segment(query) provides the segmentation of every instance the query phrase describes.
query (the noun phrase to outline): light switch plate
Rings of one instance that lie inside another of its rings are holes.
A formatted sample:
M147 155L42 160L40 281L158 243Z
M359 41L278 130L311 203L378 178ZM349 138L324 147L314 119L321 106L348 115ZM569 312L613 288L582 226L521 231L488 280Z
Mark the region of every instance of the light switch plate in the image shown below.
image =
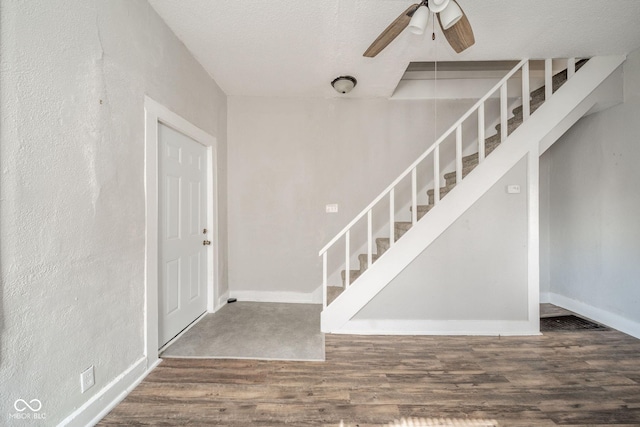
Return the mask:
M326 213L337 213L338 211L338 204L327 204L326 207Z
M507 188L507 193L510 194L519 194L521 191L520 185L508 185Z

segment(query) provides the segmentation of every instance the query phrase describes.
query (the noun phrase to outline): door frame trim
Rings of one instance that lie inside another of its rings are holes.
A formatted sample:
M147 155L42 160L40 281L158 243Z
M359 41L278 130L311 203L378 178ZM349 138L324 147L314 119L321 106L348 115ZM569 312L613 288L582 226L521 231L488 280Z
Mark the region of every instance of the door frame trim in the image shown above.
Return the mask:
M207 183L209 190L207 196L207 223L212 233L212 244L208 255L207 282L207 312L213 312L219 308L215 303L219 291L217 273L219 269L219 250L217 168L217 139L146 95L144 106L145 118L145 155L144 159L145 189L145 277L144 332L147 367L153 366L158 359L159 350L158 333L158 292L159 286L158 275L158 128L160 122L193 139L207 148L208 171L207 176Z

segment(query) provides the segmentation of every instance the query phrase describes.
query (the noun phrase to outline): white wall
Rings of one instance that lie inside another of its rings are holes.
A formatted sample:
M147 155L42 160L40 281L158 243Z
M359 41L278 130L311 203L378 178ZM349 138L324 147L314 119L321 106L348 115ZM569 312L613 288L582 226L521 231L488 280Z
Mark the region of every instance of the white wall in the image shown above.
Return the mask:
M539 157L539 221L540 257L540 298L543 303L550 302L548 301L550 290L550 253L549 249L550 231L550 223L549 218L550 212L549 199L551 156L550 151L547 151Z
M521 160L432 244L365 306L353 319L357 321L370 320L488 320L512 321L528 319L528 225L527 158ZM520 185L522 192L518 194L508 194L505 187L512 184Z
M629 55L624 67L624 87L625 103L584 118L565 134L550 150L549 209L549 225L550 293L556 300L605 321L612 321L636 336L640 336L640 287L637 282L640 275L640 196L638 192L640 143L640 51Z
M321 263L317 252L434 141L434 101L392 101L381 99L288 99L229 97L229 277L231 293L239 298L290 301L311 300L313 291L321 285ZM437 106L438 136L465 112L476 100L439 100ZM329 203L339 203L339 214L325 214L325 206ZM344 261L344 246L340 245L330 260ZM427 173L421 177L428 181L433 177ZM357 242L353 242L352 248L360 247ZM446 164L446 152L442 156Z
M40 399L47 422L35 421L37 425L54 425L92 397L143 356L145 206L144 181L144 95L149 96L218 138L222 266L226 261L226 194L226 96L144 0L107 0L21 1L1 0L0 7L1 46L1 196L0 212L2 288L0 310L0 424L4 425L16 399ZM96 385L84 394L80 394L79 373L94 364ZM226 270L218 272L222 284L226 287Z

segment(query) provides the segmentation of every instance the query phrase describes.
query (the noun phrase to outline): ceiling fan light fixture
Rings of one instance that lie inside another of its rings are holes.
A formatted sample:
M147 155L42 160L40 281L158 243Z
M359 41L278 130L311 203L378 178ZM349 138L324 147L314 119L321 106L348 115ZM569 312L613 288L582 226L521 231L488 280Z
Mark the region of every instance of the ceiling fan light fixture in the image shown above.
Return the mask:
M443 11L439 15L441 24L443 29L446 30L450 28L454 25L461 19L463 15L462 11L455 1L450 1Z
M443 11L450 4L450 0L429 0L428 3L429 8L431 12L438 13Z
M415 12L412 17L408 27L410 31L414 34L419 35L423 34L427 26L430 13L428 8L423 5L421 5Z
M331 82L332 87L338 92L342 94L348 93L357 85L357 81L354 77L350 76L340 76L336 78Z

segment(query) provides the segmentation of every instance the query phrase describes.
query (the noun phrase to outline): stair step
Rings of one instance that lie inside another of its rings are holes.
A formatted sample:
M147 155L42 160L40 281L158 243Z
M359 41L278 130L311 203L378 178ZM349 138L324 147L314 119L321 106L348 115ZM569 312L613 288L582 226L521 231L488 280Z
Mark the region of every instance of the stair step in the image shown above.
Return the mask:
M451 185L447 185L443 187L440 187L440 199L444 198L455 186L455 184ZM429 204L434 204L434 190L432 189L427 191L427 192L429 199Z
M412 226L412 222L395 222L395 239L396 241L402 237Z
M532 113L536 111L543 103L544 105L544 93L542 96L532 97L530 100L530 113ZM517 107L512 111L514 115L517 115L522 114L523 110L523 106L521 105Z
M362 273L361 270L350 270L350 284L354 282ZM342 270L341 273L341 278L343 282L343 287L345 284L345 270Z
M430 204L428 205L417 205L417 219L419 220L425 215L432 209L434 205ZM411 213L412 211L412 207L410 207L409 209Z
M447 186L454 185L457 183L457 177L456 170L452 172L446 173L444 176L446 183ZM462 174L463 180L477 165L477 156L476 158L476 162L463 167Z
M388 238L376 238L377 255L380 256L389 249L390 245L390 239Z
M523 115L521 112L520 114L513 116L507 120L507 135L509 135L519 127L523 122ZM501 132L501 124L499 124L495 126L498 136Z
M328 305L332 302L343 292L345 288L344 287L336 286L327 286L327 305Z
M358 257L360 264L360 271L363 272L368 269L368 254L359 254ZM372 254L372 263L374 263L379 257L377 254Z
M501 139L499 134L496 134L489 137L485 140L485 157L489 155L492 151L500 145ZM470 155L463 157L463 167L474 166L478 164L478 154L477 152Z

